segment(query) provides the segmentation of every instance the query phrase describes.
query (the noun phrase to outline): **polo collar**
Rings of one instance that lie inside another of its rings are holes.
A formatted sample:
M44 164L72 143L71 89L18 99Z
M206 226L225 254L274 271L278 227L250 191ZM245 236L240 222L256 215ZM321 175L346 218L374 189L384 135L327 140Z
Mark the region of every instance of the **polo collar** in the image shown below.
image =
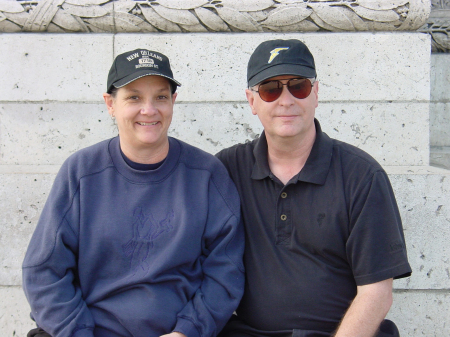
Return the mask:
M289 183L295 183L299 181L321 185L325 183L328 172L331 164L333 145L333 141L327 134L322 132L320 124L317 119L314 119L316 130L316 137L310 154L303 168ZM252 179L261 180L272 175L268 162L268 152L267 141L264 131L256 142L253 152L255 159L255 163L252 172Z

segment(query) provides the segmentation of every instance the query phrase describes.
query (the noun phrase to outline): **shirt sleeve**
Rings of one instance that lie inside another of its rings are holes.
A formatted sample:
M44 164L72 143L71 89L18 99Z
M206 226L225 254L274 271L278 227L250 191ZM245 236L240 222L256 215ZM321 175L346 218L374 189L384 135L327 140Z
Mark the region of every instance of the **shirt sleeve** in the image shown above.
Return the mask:
M53 186L28 247L22 268L24 292L31 306L31 315L38 325L52 336L57 337L69 336L78 337L93 337L94 321L88 308L82 297L81 289L77 284L77 257L78 237L76 224L78 220L78 184L75 178L70 179L67 161L62 167L56 178Z
M244 269L242 259L244 248L244 232L240 217L240 206L238 194L230 178L225 173L221 179L211 180L209 188L209 205L208 218L205 232L203 236L202 263L204 278L200 287L193 297L177 316L177 324L174 331L180 332L189 337L206 336L216 336L224 326L238 305L243 294L244 284Z
M347 254L357 285L363 285L378 282L386 279L406 277L411 274L411 268L408 262L402 224L394 194L388 178L384 171L378 170L373 175L372 179L363 185L351 204L350 211L350 234L346 246Z

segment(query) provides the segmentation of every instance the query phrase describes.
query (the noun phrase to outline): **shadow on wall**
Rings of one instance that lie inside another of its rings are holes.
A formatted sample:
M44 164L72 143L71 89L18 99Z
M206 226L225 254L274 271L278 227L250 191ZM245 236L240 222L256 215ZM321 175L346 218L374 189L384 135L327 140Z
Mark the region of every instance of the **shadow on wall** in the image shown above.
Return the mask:
M450 1L440 0L432 0L432 8L430 16L426 24L419 30L431 35L432 41L431 49L432 53L431 58L431 84L430 107L430 165L450 169Z
M450 53L431 54L431 84L430 107L430 165L450 169Z

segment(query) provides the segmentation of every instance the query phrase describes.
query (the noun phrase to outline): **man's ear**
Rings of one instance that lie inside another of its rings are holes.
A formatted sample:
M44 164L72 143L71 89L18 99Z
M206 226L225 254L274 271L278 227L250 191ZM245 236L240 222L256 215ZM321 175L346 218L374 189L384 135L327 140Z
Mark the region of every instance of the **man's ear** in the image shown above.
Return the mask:
M114 99L110 94L106 93L104 93L103 96L103 98L107 107L108 111L108 113L112 116L110 117L114 117L114 112L113 103Z
M256 108L255 110L254 104L254 100L255 100L254 96L254 92L249 89L246 89L245 91L247 100L251 108L252 112L253 115L257 115Z
M318 105L318 95L319 87L319 83L320 82L316 81L313 86L313 93L315 96L315 101L316 99L315 106L317 109Z

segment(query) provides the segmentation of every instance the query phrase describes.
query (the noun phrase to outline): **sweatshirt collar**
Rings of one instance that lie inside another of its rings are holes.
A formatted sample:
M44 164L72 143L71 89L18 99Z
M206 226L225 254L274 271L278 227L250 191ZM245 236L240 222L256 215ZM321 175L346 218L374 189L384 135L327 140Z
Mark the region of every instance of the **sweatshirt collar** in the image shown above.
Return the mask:
M112 161L118 172L127 179L136 183L153 183L161 181L167 178L173 171L176 167L179 161L181 152L181 144L175 139L169 136L169 151L167 157L158 169L147 171L137 170L130 167L123 158L120 151L120 140L118 136L110 140L108 148Z

